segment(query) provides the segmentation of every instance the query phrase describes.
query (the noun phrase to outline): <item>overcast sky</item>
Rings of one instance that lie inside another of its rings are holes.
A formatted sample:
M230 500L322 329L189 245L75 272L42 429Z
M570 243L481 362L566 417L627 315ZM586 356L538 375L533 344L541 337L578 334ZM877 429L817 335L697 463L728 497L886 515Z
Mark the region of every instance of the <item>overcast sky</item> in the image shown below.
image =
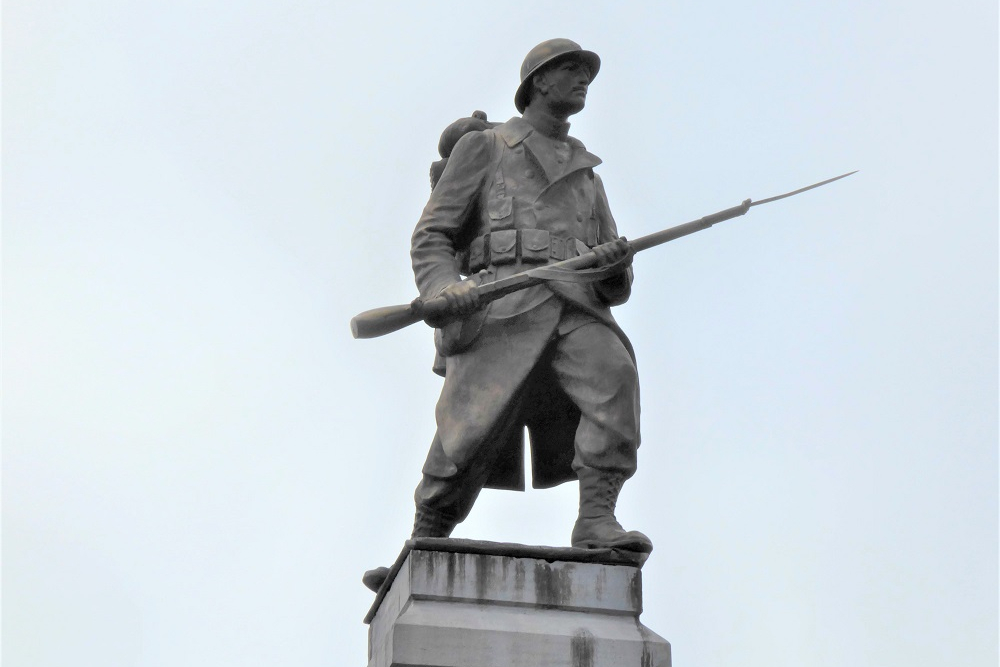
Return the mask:
M600 54L604 64L571 131L605 161L600 168L621 233L634 237L856 169L858 174L636 257L634 297L615 314L635 345L644 397L640 469L622 493L619 518L652 537L656 548L644 569L645 624L672 643L676 667L928 666L996 667L998 638L998 58L996 1L697 2L405 3L9 0L3 12L3 653L6 667L213 667L365 665L369 593L359 581L364 569L393 561L412 525L412 492L433 433L433 408L442 381L431 373L432 333L423 324L378 340L353 341L347 323L356 312L414 298L408 239L429 192L427 174L442 128L479 108L496 121L511 117L521 59L540 40L565 36ZM485 492L457 537L567 546L576 508L575 484L547 491Z

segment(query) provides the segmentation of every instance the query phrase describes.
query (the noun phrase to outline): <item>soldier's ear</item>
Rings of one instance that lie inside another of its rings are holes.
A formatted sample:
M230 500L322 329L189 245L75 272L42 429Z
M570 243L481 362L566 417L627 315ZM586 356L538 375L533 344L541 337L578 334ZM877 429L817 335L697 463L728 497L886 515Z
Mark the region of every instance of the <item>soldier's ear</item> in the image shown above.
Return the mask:
M535 74L532 78L532 84L535 90L536 90L542 94L546 94L550 86L546 72L541 72L543 73Z

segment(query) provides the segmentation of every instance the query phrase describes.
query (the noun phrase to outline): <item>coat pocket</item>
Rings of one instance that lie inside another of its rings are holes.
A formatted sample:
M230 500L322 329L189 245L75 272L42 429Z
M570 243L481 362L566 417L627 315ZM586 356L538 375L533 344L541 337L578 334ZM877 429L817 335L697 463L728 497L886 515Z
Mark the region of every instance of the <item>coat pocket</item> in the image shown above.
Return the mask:
M548 262L550 251L550 236L548 230L530 229L520 229L522 248L522 262L529 263L543 264Z
M490 241L490 262L495 265L513 264L516 260L517 234L517 230L503 230L491 232L489 237Z
M504 196L491 199L487 202L487 212L490 219L492 228L505 227L512 223L513 201L513 196Z

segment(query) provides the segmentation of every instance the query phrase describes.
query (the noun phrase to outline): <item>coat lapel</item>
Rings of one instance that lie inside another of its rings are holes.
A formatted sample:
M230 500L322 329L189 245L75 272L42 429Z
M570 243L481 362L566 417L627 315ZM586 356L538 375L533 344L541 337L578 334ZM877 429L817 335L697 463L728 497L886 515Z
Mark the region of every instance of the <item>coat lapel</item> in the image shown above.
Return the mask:
M569 142L573 148L572 156L565 173L568 174L581 169L586 169L596 167L602 163L601 158L587 151L583 144L579 141L571 137Z
M579 170L591 168L601 164L602 160L585 149L582 143L575 140L569 140L570 150L563 158L553 150L549 141L536 132L532 132L525 138L523 143L541 167L548 181L550 186Z
M571 137L567 139L572 151L567 158L560 164L558 157L549 144L548 140L535 131L529 123L520 118L515 117L496 129L510 148L520 143L524 145L541 168L550 186L576 171L595 167L603 162L600 158L586 150L581 141Z

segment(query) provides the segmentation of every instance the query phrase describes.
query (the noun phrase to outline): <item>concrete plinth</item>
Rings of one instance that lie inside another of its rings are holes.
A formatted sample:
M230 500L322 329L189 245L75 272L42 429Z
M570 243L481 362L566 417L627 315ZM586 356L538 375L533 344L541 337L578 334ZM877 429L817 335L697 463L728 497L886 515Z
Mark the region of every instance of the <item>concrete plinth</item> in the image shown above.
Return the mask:
M421 538L408 541L365 620L369 627L369 667L671 667L670 644L639 622L642 609L641 566L645 556L618 551L539 547L464 540Z

